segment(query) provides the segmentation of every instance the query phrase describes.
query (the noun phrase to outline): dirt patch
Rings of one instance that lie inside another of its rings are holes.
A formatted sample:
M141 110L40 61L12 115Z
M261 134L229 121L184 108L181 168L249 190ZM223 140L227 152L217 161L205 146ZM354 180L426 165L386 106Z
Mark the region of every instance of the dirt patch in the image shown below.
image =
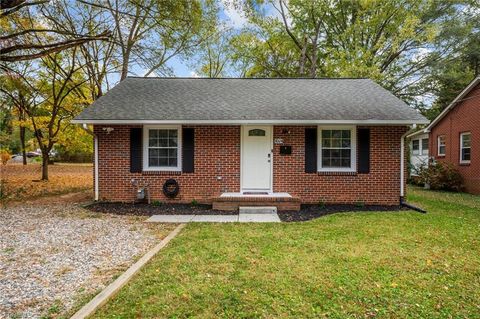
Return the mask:
M111 214L124 215L150 216L153 215L234 215L238 214L238 211L231 211L213 210L210 205L200 205L178 204L162 204L158 206L152 204L140 203L127 203L105 202L98 202L87 206L86 208L92 211Z
M343 212L357 212L380 211L394 211L407 210L400 206L367 205L363 206L341 204L343 205L302 205L300 211L279 211L278 214L282 222L297 222L306 221L314 219L331 214Z
M20 164L9 164L4 166L0 165L0 180L3 189L0 200L4 202L11 202L27 200L40 197L88 190L93 188L93 180L92 165L80 164L57 164L49 166L49 181L41 181L41 164L29 164L25 166Z
M49 205L72 204L83 204L91 202L93 200L93 196L91 191L87 190L87 191L78 192L63 194L53 195L49 195L28 200L16 201L10 201L4 206L10 208L20 206L29 206L36 205L40 206Z

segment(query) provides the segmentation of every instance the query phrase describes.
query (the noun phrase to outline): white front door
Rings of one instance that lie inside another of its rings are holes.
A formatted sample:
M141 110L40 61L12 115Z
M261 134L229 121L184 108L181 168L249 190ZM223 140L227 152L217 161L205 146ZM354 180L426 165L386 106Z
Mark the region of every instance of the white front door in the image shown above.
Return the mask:
M242 150L241 154L242 159L241 176L241 184L242 192L272 192L272 146L273 142L272 137L272 126L242 126Z

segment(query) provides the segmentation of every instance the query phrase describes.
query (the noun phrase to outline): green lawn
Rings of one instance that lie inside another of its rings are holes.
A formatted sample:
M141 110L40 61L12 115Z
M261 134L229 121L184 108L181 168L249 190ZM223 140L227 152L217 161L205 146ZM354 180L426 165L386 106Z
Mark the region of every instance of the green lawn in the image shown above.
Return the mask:
M359 213L346 213L330 215L310 222L282 224L190 224L162 251L110 302L96 314L94 318L183 318L187 317L210 318L297 318L301 317L356 318L480 318L480 196L426 191L416 188L409 190L409 201L420 205L429 211L426 215L415 212Z

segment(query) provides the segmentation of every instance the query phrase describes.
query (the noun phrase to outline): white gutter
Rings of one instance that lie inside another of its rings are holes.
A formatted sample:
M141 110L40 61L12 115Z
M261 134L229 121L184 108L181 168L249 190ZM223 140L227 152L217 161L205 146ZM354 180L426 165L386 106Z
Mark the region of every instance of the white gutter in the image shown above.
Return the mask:
M424 124L428 124L429 120L381 120L377 119L359 120L129 120L121 119L117 120L85 119L86 120L79 119L77 120L72 120L71 123L80 124L158 124L216 124L220 125L223 124L234 125L257 124L273 124L309 125L328 124L345 124L368 125L403 125Z
M86 132L94 137L94 200L97 201L99 200L99 191L98 170L98 138L94 133L93 131L88 128L87 124L85 124L81 125L82 129L86 131Z
M401 136L400 157L400 193L401 201L405 195L405 189L404 191L405 185L404 186L405 170L404 172L405 165L405 137L412 133L416 128L416 125L413 125L412 128L405 133Z

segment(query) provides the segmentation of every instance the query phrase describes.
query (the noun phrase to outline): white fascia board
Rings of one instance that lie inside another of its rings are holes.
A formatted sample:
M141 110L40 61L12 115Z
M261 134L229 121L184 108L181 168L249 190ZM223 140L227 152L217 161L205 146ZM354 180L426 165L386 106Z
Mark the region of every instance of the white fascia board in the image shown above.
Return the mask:
M425 132L430 132L432 127L436 125L448 112L456 106L457 102L463 98L466 95L479 83L480 83L480 77L477 77L446 107L425 129Z
M411 138L416 136L425 135L423 134L428 134L428 133L425 129L421 129L421 130L416 131L406 136L406 138Z
M269 124L272 125L279 124L283 125L287 124L294 125L317 125L322 124L326 125L331 124L331 125L344 124L367 125L401 125L424 124L429 124L428 120L378 120L374 119L368 120L116 120L81 119L77 120L72 120L71 123L78 124L105 124L109 125L120 124L186 124L223 125Z

